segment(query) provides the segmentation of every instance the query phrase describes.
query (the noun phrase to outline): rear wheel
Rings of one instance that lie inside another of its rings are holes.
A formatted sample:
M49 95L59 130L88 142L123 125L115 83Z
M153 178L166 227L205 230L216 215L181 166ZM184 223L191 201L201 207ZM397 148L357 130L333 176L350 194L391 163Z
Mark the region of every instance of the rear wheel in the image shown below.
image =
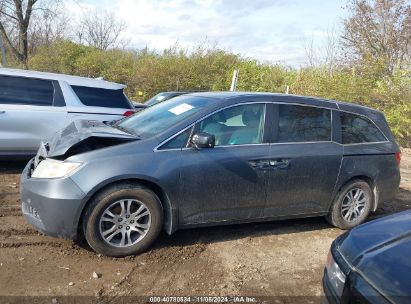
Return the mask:
M157 196L149 189L140 185L126 183L114 185L106 189L97 195L89 205L86 210L84 217L83 226L85 237L89 245L97 252L110 256L125 256L139 253L145 250L154 242L161 230L162 224L162 210L160 202Z
M368 183L362 180L353 180L347 184L339 191L328 215L327 220L333 225L342 229L350 229L362 223L368 216L370 212L373 199L372 191Z

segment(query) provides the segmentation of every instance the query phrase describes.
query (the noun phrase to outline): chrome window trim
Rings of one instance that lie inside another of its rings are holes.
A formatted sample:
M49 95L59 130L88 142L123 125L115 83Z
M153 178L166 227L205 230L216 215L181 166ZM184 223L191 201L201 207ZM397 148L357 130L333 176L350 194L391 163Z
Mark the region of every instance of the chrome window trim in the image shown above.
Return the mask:
M276 143L270 143L270 145L279 145L294 144L313 144L322 143L320 144L329 143L334 143L340 145L341 145L340 143L333 141L305 141L301 142L292 142Z
M259 144L250 144L232 145L226 145L216 146L212 149L225 148L244 147L251 146L268 146L271 144L269 143L263 143ZM188 147L184 148L180 148L179 150L183 151L194 150L198 150L195 148L191 147Z
M216 146L213 148L226 148L244 146L260 146L271 145L268 143L257 143L255 144L247 144L231 145L224 145ZM195 149L193 148L183 148L186 149Z
M213 148L229 148L233 147L252 146L264 146L266 145L271 146L276 145L295 144L316 144L321 143L319 144L330 143L340 145L342 145L340 143L328 141L323 141L321 142L299 142L281 143L270 143L252 144L233 145L228 145L216 146ZM177 150L192 150L196 148L181 148Z
M227 106L214 111L205 116L191 124L185 128L163 141L152 150L155 152L163 152L179 150L185 150L193 148L178 148L159 150L163 144L176 137L199 122L216 113L223 110L234 106L250 104L274 104L293 105L311 107L319 108L323 109L327 109L331 111L335 111L347 113L359 116L364 118L372 123L381 133L386 139L386 141L372 142L355 143L347 144L339 143L333 140L332 136L333 116L331 112L331 141L300 142L276 143L272 143L250 144L253 145L262 145L267 144L271 145L278 144L302 144L325 143L335 143L344 146L358 145L369 144L390 143L387 137L375 123L374 121L369 118L365 115L358 113L346 110L341 109L337 102L334 102L337 108L331 108L326 106L303 104L304 103L286 102L272 100L270 101L262 101L250 102L238 103ZM242 145L227 145L223 146L215 146L218 147L233 147L244 146ZM264 122L266 118L266 110L264 116Z
M341 146L361 145L368 144L375 144L388 143L392 143L389 141L369 142L359 143L348 144L344 144L334 141L313 141L311 142L296 142L278 143L270 143L270 145L275 145L294 144L310 144L323 143L321 144L328 143L332 143L337 144Z
M371 142L353 143L347 144L342 144L340 145L347 146L359 145L370 144L375 144L388 143L392 143L388 140L385 141Z
M330 111L334 110L338 111L338 108L332 108L324 106L313 105L300 103L291 102L275 101L270 102L275 104L290 105L294 105L299 106L312 107L324 109L330 110Z

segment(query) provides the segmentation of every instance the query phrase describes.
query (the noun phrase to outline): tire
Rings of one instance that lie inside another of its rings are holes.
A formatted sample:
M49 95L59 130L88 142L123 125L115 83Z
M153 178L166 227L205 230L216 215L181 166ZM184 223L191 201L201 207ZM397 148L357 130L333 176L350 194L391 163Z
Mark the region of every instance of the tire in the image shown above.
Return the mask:
M356 179L343 186L336 196L336 197L326 218L331 225L345 230L350 229L362 223L368 216L370 212L373 201L373 193L368 183L360 179ZM364 204L359 202L364 201ZM355 196L359 196L356 199Z
M163 210L159 199L151 190L141 185L129 183L124 183L111 186L98 193L92 200L85 210L83 221L83 230L85 238L92 249L97 252L107 256L120 257L131 255L135 255L144 251L155 241L161 231L163 219Z

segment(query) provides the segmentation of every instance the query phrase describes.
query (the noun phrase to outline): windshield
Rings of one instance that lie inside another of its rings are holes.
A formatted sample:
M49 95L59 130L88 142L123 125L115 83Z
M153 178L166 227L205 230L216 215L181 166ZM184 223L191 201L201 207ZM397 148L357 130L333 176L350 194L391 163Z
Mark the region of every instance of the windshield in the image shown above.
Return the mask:
M190 116L212 104L216 100L212 99L185 95L187 96L180 96L155 105L147 108L124 120L119 123L118 126L131 131L137 135L145 138L154 136L169 128Z

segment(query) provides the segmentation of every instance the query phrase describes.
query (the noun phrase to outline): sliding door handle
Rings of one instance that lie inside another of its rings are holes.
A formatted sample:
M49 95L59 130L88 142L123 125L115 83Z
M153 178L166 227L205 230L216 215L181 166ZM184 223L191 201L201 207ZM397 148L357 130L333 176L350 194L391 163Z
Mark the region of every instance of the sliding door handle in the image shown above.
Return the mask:
M252 160L250 161L249 162L250 166L256 169L262 170L266 170L270 169L270 165L268 160Z

